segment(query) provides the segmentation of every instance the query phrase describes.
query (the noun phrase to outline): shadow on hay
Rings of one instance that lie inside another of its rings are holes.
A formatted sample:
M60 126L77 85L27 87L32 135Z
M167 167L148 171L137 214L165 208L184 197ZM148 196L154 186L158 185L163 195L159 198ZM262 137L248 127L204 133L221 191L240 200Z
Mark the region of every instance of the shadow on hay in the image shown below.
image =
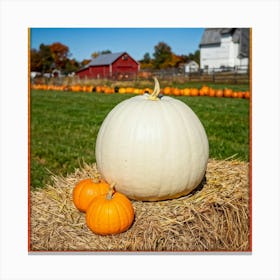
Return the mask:
M202 180L195 189L191 191L188 195L189 196L191 196L201 191L207 183L206 172L205 173Z

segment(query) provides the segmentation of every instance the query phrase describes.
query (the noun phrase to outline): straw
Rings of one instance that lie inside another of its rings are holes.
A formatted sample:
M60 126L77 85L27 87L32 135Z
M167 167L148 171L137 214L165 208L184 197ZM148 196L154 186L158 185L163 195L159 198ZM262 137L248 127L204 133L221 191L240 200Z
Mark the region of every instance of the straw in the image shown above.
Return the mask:
M177 199L155 202L132 201L135 212L135 220L130 229L121 234L105 236L99 236L90 231L85 222L85 214L78 211L72 203L72 190L76 183L83 179L99 176L95 163L91 165L85 164L66 177L53 175L52 185L47 186L41 190L31 192L30 199L31 210L30 219L30 251L118 251L125 252L130 251L185 252L224 251L235 251L240 252L250 250L249 173L249 164L232 159L220 161L211 159L208 163L207 170L204 182L188 195Z

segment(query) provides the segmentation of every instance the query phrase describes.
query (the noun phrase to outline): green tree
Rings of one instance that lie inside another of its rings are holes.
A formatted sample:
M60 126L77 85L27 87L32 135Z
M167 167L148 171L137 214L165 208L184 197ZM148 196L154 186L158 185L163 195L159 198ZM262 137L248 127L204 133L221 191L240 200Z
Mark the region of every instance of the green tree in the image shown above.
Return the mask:
M39 49L39 55L41 59L41 67L43 73L47 73L51 71L53 67L54 63L54 59L49 45L40 44Z
M65 74L70 74L68 73L77 72L75 71L79 70L80 66L78 62L79 61L77 61L74 59L68 59L66 62L64 70Z
M142 62L147 64L151 62L151 58L149 53L147 51L144 55Z
M200 50L197 50L193 53L189 53L188 57L188 61L191 61L192 60L198 63L199 65L200 63Z
M166 66L167 61L171 61L172 59L172 52L171 47L164 42L159 42L154 48L154 54L153 52L154 60L154 67L157 69L164 67L165 64Z
M105 50L101 51L101 54L108 54L113 53L111 51L107 49L108 50Z

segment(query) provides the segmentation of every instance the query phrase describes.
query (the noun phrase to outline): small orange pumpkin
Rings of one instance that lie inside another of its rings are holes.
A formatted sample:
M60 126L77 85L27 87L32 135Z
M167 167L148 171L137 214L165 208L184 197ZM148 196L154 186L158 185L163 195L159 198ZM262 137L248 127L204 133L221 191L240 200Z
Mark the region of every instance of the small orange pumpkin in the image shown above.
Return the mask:
M137 88L135 88L133 93L136 94L142 94L142 93L141 89Z
M82 180L74 187L72 195L74 204L79 211L85 212L93 198L94 198L99 195L102 195L107 193L109 189L109 184L102 180L97 179L93 178L95 179L86 179Z
M199 90L196 88L191 88L190 93L191 96L198 96L199 94Z
M238 98L238 92L237 91L233 91L232 94L232 96L230 97L234 98Z
M184 88L183 91L183 95L185 96L189 96L190 94L190 88Z
M126 92L126 88L122 87L120 87L118 93L123 94L127 93Z
M134 92L134 88L132 87L127 87L126 89L126 93L129 93L130 94Z
M173 95L179 96L180 94L181 96L181 92L179 88L172 88L172 91L171 91Z
M215 89L211 88L209 88L209 93L207 94L211 97L215 97L216 96L216 92Z
M209 91L209 87L205 85L203 86L202 87L199 91L199 95L203 96L208 95Z
M166 87L163 89L163 93L166 95L172 94L171 93L171 88L170 87Z
M240 91L238 92L237 93L237 98L243 98L244 96L244 92Z
M107 94L113 94L114 92L114 88L108 87L107 86L104 90L104 93Z
M218 97L223 97L224 95L224 93L222 89L217 89L215 93L215 96Z
M224 96L227 97L232 97L233 91L232 89L225 88L224 91Z
M87 225L94 233L102 235L117 234L125 231L129 229L133 222L134 218L134 210L132 204L128 198L124 195L118 192L114 192L113 186L111 186L107 194L108 195L101 195L94 198L90 204L86 212L86 221Z
M244 98L249 99L250 97L250 92L249 91L245 91L244 94Z

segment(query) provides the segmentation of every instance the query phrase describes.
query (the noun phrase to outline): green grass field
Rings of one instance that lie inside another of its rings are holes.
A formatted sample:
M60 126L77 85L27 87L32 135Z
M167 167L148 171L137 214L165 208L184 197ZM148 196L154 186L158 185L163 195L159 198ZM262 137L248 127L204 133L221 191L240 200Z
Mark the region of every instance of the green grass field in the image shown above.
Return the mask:
M114 106L123 100L134 95L123 95L117 94L109 95L93 93L82 93L47 91L32 90L30 94L30 109L31 113L30 120L30 147L31 151L30 162L31 189L44 187L50 180L50 173L64 176L83 164L83 162L90 163L95 162L95 157L94 150L96 137L100 126L105 117ZM200 119L204 126L208 136L210 148L210 158L223 159L236 155L234 157L244 161L249 161L249 101L244 99L221 98L205 97L176 97L190 106Z

